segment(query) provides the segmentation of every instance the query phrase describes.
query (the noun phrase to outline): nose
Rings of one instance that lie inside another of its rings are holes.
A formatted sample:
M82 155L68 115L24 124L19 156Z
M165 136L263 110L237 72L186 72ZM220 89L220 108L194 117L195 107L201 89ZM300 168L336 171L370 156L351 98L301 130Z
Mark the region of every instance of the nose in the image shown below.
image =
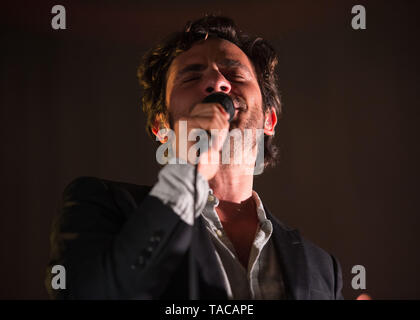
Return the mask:
M213 71L212 71L210 75L208 75L203 83L204 94L208 95L210 93L219 92L223 92L227 94L231 91L231 86L229 81L219 72L215 70Z

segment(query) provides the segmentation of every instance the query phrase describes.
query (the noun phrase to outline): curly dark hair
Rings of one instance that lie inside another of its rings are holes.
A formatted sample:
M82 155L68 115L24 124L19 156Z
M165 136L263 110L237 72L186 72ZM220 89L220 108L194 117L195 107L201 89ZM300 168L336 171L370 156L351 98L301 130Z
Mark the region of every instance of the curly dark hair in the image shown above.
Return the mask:
M261 38L248 35L241 31L229 17L210 14L193 22L189 21L181 32L175 32L153 48L144 55L137 73L142 91L142 106L147 118L146 131L150 134L157 115L161 114L169 123L170 118L165 104L167 73L172 62L177 56L191 48L193 44L203 39L215 37L227 40L239 47L248 57L254 66L262 96L264 113L269 107L274 107L278 115L281 116L281 103L276 72L278 61L277 55L274 49L268 42ZM264 135L264 166L275 166L278 150L273 143L273 136Z

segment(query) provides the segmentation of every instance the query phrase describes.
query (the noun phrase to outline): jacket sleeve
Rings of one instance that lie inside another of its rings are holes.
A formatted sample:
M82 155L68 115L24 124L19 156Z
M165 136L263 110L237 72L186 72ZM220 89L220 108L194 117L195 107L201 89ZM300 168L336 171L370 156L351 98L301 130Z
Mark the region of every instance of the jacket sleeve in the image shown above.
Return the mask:
M192 233L192 227L175 213L170 204L163 201L156 196L146 195L142 202L129 214L123 212L115 200L109 186L105 181L90 177L80 177L65 188L63 209L53 225L51 237L51 259L47 271L46 286L52 298L65 299L156 299L162 293L189 246ZM55 275L50 272L53 265L64 265L66 280L65 289L54 289L51 284Z
M333 262L334 278L334 284L335 284L334 288L335 300L344 300L344 298L342 294L343 281L342 280L342 270L340 264L336 258L332 255L331 256Z

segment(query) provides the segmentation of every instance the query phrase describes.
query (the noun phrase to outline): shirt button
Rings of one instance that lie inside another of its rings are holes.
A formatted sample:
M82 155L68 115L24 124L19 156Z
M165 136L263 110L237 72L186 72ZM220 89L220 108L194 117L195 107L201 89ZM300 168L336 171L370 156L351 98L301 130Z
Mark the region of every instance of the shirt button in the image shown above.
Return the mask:
M219 238L221 238L223 234L221 230L219 228L218 230L217 228L216 233Z
M208 195L208 202L213 202L215 199L216 198L212 195Z

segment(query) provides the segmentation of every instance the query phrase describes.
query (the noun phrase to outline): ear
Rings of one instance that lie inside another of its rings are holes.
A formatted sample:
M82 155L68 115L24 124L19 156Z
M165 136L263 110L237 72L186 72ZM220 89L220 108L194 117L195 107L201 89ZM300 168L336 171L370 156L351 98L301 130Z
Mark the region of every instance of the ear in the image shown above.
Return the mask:
M273 136L275 131L276 130L274 130L277 123L277 117L276 112L274 107L271 107L270 109L265 112L264 121L264 134L268 135L269 136Z
M161 143L165 143L166 142L168 138L166 134L168 132L169 126L163 114L159 113L156 117L151 130L154 135L158 138Z

